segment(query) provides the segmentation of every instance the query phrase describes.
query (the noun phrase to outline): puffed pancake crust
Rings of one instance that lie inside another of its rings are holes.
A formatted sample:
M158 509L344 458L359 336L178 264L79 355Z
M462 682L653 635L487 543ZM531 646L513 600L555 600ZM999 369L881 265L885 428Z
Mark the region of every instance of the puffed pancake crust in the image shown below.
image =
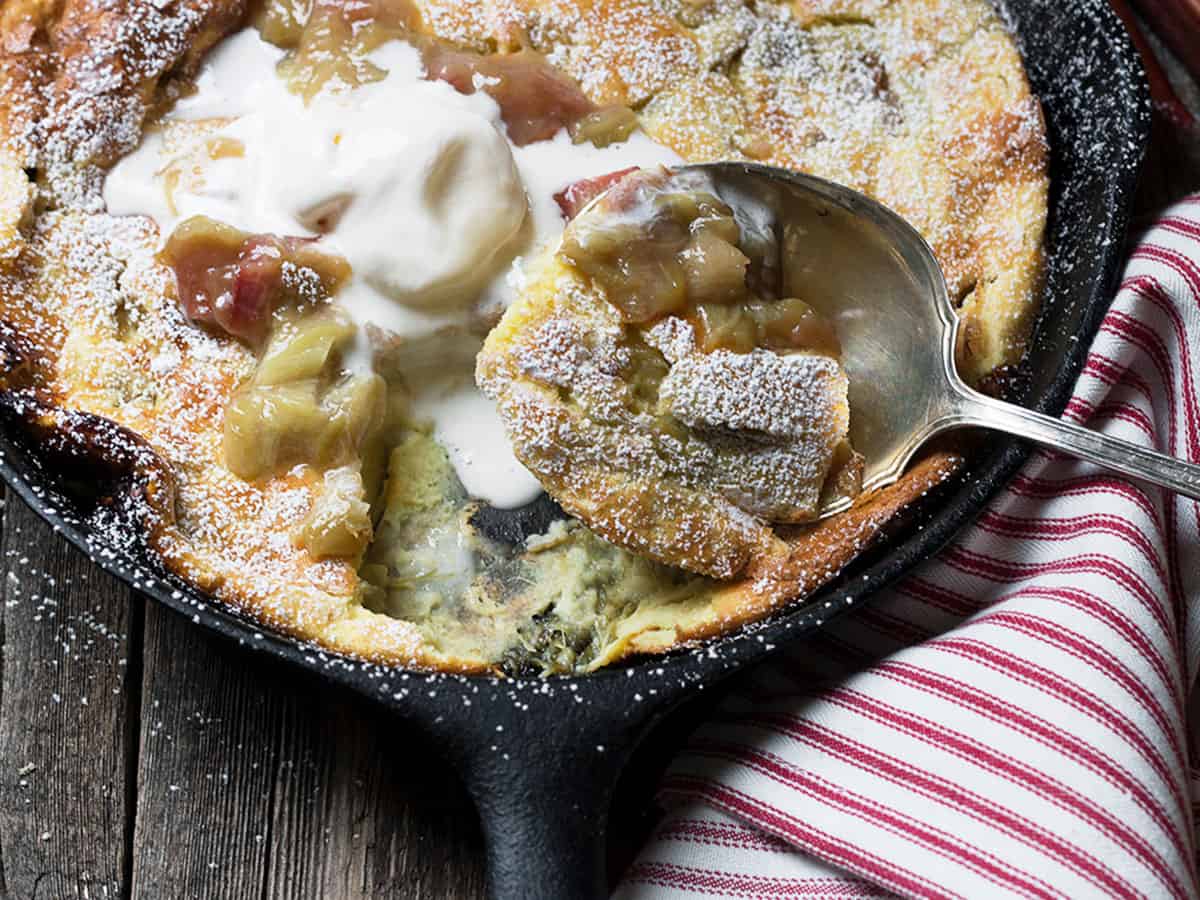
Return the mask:
M4 363L0 408L47 447L82 449L134 474L142 532L169 570L276 628L326 648L381 662L448 671L576 672L710 638L758 620L814 591L870 545L889 520L952 473L960 461L948 452L929 453L898 484L865 498L848 513L816 525L761 526L761 541L735 581L690 574L616 548L568 517L551 515L519 549L489 550L489 564L466 586L421 604L381 588L371 573L388 569L417 522L453 522L469 531L479 519L434 440L415 429L392 445L382 513L364 558L317 558L290 537L329 485L320 467L303 466L250 482L230 472L221 440L224 410L257 361L247 346L184 319L171 272L157 257L158 227L146 217L110 217L101 198L105 173L189 86L206 53L261 12L234 0L10 0L0 7L0 348ZM812 173L870 193L909 220L934 247L963 320L959 365L968 380L986 386L1022 358L1040 292L1048 183L1045 126L1012 38L985 0L417 0L413 29L476 53L507 54L532 48L576 81L594 104L628 106L647 135L692 162L744 158Z

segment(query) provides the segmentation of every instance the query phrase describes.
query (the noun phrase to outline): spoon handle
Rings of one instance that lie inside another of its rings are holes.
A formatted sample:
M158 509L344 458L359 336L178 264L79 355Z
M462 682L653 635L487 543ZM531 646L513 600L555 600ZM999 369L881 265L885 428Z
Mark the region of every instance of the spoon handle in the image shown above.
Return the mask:
M1026 439L1134 478L1159 486L1188 497L1200 500L1200 466L1058 419L988 397L959 384L957 408L950 416L952 426L976 426L997 430Z

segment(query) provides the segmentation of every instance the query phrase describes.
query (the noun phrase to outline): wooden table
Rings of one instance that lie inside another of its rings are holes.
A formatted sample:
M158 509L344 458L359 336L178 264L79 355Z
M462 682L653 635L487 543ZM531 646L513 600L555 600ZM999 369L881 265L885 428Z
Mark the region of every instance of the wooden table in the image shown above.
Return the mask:
M472 804L436 751L357 697L212 636L118 583L59 538L11 495L4 507L0 537L0 635L0 896L16 898L229 898L475 898L483 895L482 844ZM1167 136L1152 152L1138 206L1147 219L1182 192L1200 187L1200 147ZM617 868L632 851L653 817L643 800L677 736L666 735L640 756L614 814ZM1180 77L1181 92L1197 110L1195 85Z

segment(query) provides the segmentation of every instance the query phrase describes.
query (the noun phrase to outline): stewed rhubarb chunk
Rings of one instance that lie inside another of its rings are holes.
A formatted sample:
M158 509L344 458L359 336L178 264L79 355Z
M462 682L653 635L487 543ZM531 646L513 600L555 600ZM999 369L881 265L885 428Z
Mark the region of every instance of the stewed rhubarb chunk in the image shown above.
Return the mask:
M427 78L447 82L462 94L472 94L480 88L497 102L510 139L519 146L551 138L561 129L572 125L595 111L596 107L570 77L556 69L535 51L526 49L510 54L483 55L456 49L439 42L428 42L422 52Z
M687 316L695 331L698 347L704 352L725 349L738 353L749 353L756 347L763 347L781 352L800 349L840 359L841 347L833 326L802 300L793 297L772 301L752 301L740 304L703 303L697 305Z
M779 295L779 286L765 276L764 248L744 239L732 209L714 193L709 182L692 175L674 175L668 171L626 170L575 183L555 197L569 221L557 255L603 291L604 298L618 309L624 322L648 328L663 317L674 316L686 320L692 327L698 349L705 354L723 349L740 355L762 348L779 352L804 351L837 358L842 351L833 325L800 298ZM601 193L603 197L582 216L579 211Z
M348 263L317 248L313 239L246 233L200 215L182 222L172 234L162 252L162 259L175 273L179 304L190 321L210 325L257 347L267 335L274 310L286 303L313 303L331 296L350 274Z
M575 144L588 142L599 148L626 141L640 125L638 115L631 108L618 104L598 108L573 124L569 129L572 140Z
M340 45L334 46L325 40L325 52L334 52L351 43L351 38L372 27L384 30L382 34L367 36L374 39L364 49L369 50L384 40L415 30L420 24L420 15L411 0L271 0L259 6L253 20L265 40L285 49L294 49L319 32L328 36L342 38Z
M387 73L368 58L371 51L389 40L406 36L418 28L420 17L411 0L272 0L260 6L255 21L263 39L291 52L280 63L279 72L294 93L309 101L327 86L351 88L382 79Z
M572 220L587 204L629 173L636 171L634 166L603 175L576 181L569 185L563 190L554 194L554 198L567 221Z

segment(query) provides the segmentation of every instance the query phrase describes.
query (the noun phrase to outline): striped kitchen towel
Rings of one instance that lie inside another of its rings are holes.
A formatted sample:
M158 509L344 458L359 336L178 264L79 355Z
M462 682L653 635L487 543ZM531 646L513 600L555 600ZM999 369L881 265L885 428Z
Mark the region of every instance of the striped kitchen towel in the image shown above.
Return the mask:
M622 900L655 897L1120 897L1187 898L1199 896L1186 709L1200 649L1200 505L1057 456L1039 453L962 538L901 583L736 687L715 718L696 733L665 776L662 797L670 811L616 892ZM1101 329L1065 416L1117 436L1200 462L1200 201L1198 195L1172 209L1136 248L1115 302Z

